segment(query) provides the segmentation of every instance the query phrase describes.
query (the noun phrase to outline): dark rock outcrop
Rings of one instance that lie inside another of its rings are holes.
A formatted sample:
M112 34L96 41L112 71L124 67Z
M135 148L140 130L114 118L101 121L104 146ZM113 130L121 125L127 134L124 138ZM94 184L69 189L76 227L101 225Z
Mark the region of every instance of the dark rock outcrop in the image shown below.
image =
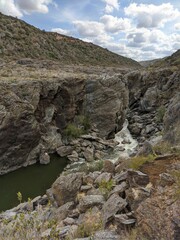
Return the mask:
M80 74L76 76L69 74L60 76L58 79L53 80L21 81L23 80L13 82L5 81L0 83L1 94L0 101L0 173L2 174L15 169L19 167L28 165L37 162L45 152L50 153L55 152L57 148L61 156L64 155L61 146L63 145L62 140L62 135L64 130L68 124L73 122L77 115L83 115L89 118L92 127L97 128L99 137L107 138L112 137L117 130L121 129L125 117L125 113L128 105L128 91L126 85L122 79L122 75L118 74L109 76L85 75ZM91 152L86 150L84 153L88 161L92 161L95 153L91 148Z
M180 114L178 114L179 110L179 98L177 93L180 91L180 85L179 83L180 73L177 69L175 72L172 68L154 70L150 72L146 71L138 72L132 72L126 75L128 83L129 95L129 114L128 112L129 127L130 131L133 135L137 139L142 142L147 139L151 140L153 137L161 135L162 130L164 129L164 138L174 144L174 143L178 144L179 140L179 128L178 130Z

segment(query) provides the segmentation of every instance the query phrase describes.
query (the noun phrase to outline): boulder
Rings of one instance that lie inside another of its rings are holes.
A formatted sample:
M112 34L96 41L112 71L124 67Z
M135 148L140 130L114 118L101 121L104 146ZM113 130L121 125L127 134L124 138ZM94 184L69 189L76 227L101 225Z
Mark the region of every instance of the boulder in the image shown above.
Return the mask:
M45 165L50 163L50 157L48 153L46 151L44 154L43 152L40 156L39 161L40 159L40 164L44 164Z
M67 157L71 162L77 162L79 160L79 156L77 152L74 150L73 150L70 156L69 154Z
M132 187L136 186L134 187L139 186L146 186L149 182L149 177L148 175L143 173L139 171L132 170L128 170L127 173L127 180L130 186Z
M56 149L56 150L59 155L59 156L64 157L71 154L73 150L74 149L70 146L62 146Z
M94 148L92 147L88 147L84 149L86 150L83 151L83 155L87 162L92 162L94 159Z
M104 160L103 164L104 162L103 167L103 172L114 173L115 169L115 166L112 161L108 160Z
M171 185L176 182L175 181L175 180L171 174L166 173L162 173L158 176L160 176L160 180L159 185L163 187L165 187L167 185Z
M140 204L142 202L147 198L149 197L151 193L149 189L147 188L139 187L137 188L130 188L126 190L126 199L128 203L131 207L132 210L134 211Z
M101 173L102 172L96 171L95 172L91 172L83 177L83 184L88 184L86 185L93 184L95 180Z
M111 173L103 172L105 173L101 173L97 178L96 177L95 184L99 185L103 182L109 182L111 180L112 176L112 174Z
M74 202L68 202L58 208L56 210L55 214L59 222L60 221L61 221L65 219L71 212L74 206Z
M52 188L52 192L56 201L58 204L60 206L68 202L76 200L75 199L77 194L81 187L83 179L83 173L73 173L67 175L61 176L53 183Z
M137 154L139 156L147 156L151 154L154 154L154 152L151 144L147 141L145 141L143 145L139 150Z
M121 196L122 197L123 196L125 191L128 187L128 184L125 182L121 182L120 184L115 186L113 190L110 192L108 196L110 196L115 193Z
M112 194L108 200L107 200L103 206L102 211L103 217L103 221L105 225L109 220L111 220L112 219L114 215L121 212L127 205L127 204L126 200L122 198L117 194L115 193L116 194Z
M85 212L89 209L95 206L100 206L100 207L104 204L105 200L103 196L101 195L89 195L85 196L81 198L80 199L79 203L79 207L78 207L80 211L81 212Z
M93 239L94 240L119 240L119 235L116 235L118 234L114 231L106 230L101 230L103 231L99 231L94 234Z

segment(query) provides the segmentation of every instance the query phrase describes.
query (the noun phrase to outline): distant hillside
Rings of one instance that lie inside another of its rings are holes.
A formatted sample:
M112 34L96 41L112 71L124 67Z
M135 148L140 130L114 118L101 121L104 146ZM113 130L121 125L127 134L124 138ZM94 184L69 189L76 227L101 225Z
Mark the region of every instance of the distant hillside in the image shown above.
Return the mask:
M78 39L66 36L56 33L42 31L28 24L23 21L16 18L4 15L0 13L0 58L8 59L12 59L29 58L38 59L55 60L63 64L76 64L95 65L125 67L140 67L139 63L133 60L108 51L108 50L90 43L84 42Z
M180 50L177 51L170 56L162 58L163 59L157 59L148 61L144 61L140 62L141 65L145 67L161 68L174 66L175 67L180 68Z
M140 62L141 66L146 67L152 66L153 65L158 61L161 59L154 59L152 60L140 61L139 64Z

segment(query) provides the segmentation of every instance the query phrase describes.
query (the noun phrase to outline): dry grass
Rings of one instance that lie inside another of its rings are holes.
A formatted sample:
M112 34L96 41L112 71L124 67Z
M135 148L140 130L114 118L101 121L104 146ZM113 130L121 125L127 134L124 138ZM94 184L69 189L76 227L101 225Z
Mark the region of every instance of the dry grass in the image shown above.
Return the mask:
M142 165L148 162L153 162L155 158L155 156L153 155L148 155L147 157L143 156L137 156L130 159L127 165L128 165L128 168L133 168L131 169L139 170Z

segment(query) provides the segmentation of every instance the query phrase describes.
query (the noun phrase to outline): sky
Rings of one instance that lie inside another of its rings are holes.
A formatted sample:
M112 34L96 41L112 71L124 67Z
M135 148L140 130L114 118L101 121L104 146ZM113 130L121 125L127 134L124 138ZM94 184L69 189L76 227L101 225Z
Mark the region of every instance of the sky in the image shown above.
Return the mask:
M178 0L122 0L0 0L0 12L9 15L17 17L38 28L48 31L53 31L99 45L121 55L131 58L138 61L160 58L170 55L180 48L180 1Z

